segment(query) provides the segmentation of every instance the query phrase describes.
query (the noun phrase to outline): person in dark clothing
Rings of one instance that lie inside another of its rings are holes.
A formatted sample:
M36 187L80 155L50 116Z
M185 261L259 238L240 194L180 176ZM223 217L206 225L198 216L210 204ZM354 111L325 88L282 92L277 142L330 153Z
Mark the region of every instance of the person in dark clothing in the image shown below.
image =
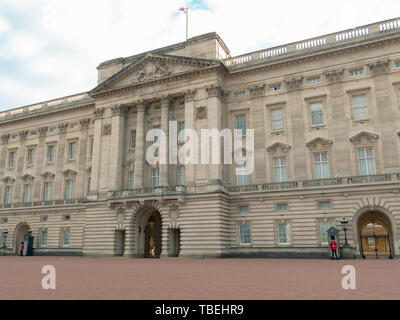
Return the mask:
M331 256L331 260L336 259L338 259L337 252L337 242L335 240L334 236L331 237L330 248L332 253Z
M24 246L24 242L21 242L20 249L20 256L23 256Z

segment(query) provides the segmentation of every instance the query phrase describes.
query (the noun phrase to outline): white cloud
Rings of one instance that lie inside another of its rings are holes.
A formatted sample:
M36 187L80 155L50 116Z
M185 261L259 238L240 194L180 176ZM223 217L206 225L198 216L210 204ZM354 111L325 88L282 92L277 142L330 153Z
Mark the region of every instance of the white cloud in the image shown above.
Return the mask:
M96 67L100 62L122 56L128 56L185 40L185 15L178 10L182 4L181 0L146 1L132 0L27 0L22 3L14 0L2 0L2 6L13 12L13 15L0 17L0 70L7 70L7 74L0 78L0 103L5 107L28 104L77 92L89 90L96 85L97 73ZM357 0L315 1L296 1L282 0L273 2L267 1L248 0L240 2L229 0L202 0L210 10L189 10L189 37L216 30L235 56L240 54L274 45L279 45L386 19L393 18L393 12L399 12L398 0L386 1L384 5L378 0L364 1ZM4 68L5 61L14 67ZM7 37L2 40L1 35L7 32Z

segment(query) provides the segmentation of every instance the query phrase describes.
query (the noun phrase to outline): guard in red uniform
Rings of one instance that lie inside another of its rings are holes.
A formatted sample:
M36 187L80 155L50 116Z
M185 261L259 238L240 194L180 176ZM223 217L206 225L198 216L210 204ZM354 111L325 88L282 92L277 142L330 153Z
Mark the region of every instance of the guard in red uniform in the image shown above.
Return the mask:
M338 259L337 252L337 242L336 242L334 237L333 236L331 237L330 248L332 253L331 256L331 260L336 259Z
M20 256L23 256L24 246L24 242L21 242L20 249Z

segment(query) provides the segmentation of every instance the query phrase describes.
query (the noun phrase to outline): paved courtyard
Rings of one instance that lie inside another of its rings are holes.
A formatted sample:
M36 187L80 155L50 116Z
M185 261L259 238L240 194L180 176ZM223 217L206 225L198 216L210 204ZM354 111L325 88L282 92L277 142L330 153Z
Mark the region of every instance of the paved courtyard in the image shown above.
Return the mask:
M345 260L341 261L317 260L263 259L148 259L57 257L0 257L0 299L155 299L197 299L201 300L218 299L400 299L400 260ZM53 265L56 270L56 290L43 290L41 284L43 276L41 270L44 265ZM356 270L356 290L343 290L341 284L344 276L341 272L343 265L353 265Z

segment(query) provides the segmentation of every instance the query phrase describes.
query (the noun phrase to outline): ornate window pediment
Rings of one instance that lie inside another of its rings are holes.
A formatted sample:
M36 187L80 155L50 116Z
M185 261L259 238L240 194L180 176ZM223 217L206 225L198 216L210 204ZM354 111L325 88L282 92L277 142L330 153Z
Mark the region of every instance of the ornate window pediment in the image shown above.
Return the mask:
M11 184L15 182L15 178L11 177L12 176L8 176L3 179L3 180L5 184Z
M291 146L278 142L277 142L266 148L267 151L271 153L275 153L279 152L286 153L291 149Z
M333 142L332 140L320 137L318 137L312 140L305 144L309 148L324 148L329 147L331 146Z
M77 174L77 172L71 169L66 169L68 170L63 171L63 175L67 178L72 178L76 176Z
M34 180L34 177L33 176L29 174L26 174L22 177L25 182L32 181Z
M379 135L363 131L354 136L349 139L352 143L356 144L365 143L373 143L378 139Z
M42 178L45 179L51 179L55 177L55 174L52 173L48 171L42 174L41 175Z

